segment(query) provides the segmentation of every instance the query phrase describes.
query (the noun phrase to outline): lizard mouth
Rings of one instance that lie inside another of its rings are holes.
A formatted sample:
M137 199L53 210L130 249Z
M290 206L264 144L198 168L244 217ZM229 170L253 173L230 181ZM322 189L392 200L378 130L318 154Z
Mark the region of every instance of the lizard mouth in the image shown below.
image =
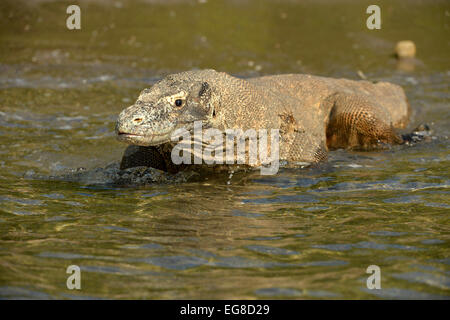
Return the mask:
M166 142L170 141L170 133L162 134L145 135L141 134L130 133L119 131L117 134L117 140L131 144L142 146L152 146L159 145Z

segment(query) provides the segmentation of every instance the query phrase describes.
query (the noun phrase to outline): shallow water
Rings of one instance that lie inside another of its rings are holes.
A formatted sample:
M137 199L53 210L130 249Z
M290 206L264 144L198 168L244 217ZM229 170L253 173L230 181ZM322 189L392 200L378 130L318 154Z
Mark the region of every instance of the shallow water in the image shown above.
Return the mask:
M0 6L0 298L166 298L401 298L450 299L450 254L449 245L450 173L449 48L450 7L446 1L381 1L383 29L371 32L365 28L367 2L324 1L274 1L209 1L205 3L182 1L146 1L139 3L90 1L82 3L82 31L65 30L66 5L49 1L33 1L25 5L3 0ZM434 132L432 141L411 146L397 146L382 152L351 153L340 151L331 152L329 162L317 168L281 170L276 176L263 177L256 174L219 175L195 182L125 186L112 185L102 174L105 167L118 162L125 147L114 139L114 121L121 110L132 103L143 88L170 72L210 67L244 77L291 72L357 79L359 69L371 80L387 80L404 86L413 110L410 128L427 122ZM412 65L399 67L391 54L397 40L414 39L418 48L418 61ZM67 266L79 265L82 273L82 290L66 289ZM368 265L380 266L382 290L369 290L366 286ZM49 176L64 176L81 167L99 172L80 180L55 180Z

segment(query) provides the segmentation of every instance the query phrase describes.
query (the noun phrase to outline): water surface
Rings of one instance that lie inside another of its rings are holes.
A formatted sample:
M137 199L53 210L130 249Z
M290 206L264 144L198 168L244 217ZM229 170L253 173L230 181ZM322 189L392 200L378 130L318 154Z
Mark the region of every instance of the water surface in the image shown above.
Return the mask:
M230 298L397 299L401 298L446 299L450 298L450 270L449 231L450 193L449 154L450 6L446 1L381 1L382 30L370 31L365 27L367 2L333 1L252 1L149 1L81 2L82 31L70 31L65 28L67 2L33 1L23 4L13 1L2 1L0 9L0 298L69 298L128 298L165 299ZM342 151L331 152L329 162L317 168L281 170L277 175L266 177L255 174L220 175L194 182L124 186L113 185L100 174L81 181L55 180L49 176L62 176L82 167L92 171L118 162L126 146L114 139L114 122L120 110L133 103L140 91L168 73L210 67L243 77L283 73L311 73L317 75L358 79L358 69L372 80L390 81L404 86L414 112L408 130L421 123L428 123L434 132L432 141L411 146L397 146L382 152L351 153ZM416 42L419 60L405 68L391 56L396 42L407 38ZM82 290L66 289L66 267L76 264L82 271ZM379 265L382 273L382 290L367 290L367 266Z

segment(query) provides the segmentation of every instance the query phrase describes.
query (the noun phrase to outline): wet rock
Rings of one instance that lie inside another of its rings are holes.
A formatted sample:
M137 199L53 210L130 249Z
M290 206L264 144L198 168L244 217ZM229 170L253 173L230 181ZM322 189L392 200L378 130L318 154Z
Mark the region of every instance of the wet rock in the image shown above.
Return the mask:
M416 46L414 42L409 40L400 41L396 44L395 51L395 56L397 60L396 68L401 71L408 72L412 72L418 67L422 67L424 66L423 62L415 57L416 53Z
M432 131L429 126L428 124L421 124L414 129L413 129L411 133L407 134L401 136L405 142L405 144L409 145L417 143L423 141L430 141L432 138Z
M197 174L192 171L183 171L175 174L171 174L154 168L142 166L121 170L118 163L115 162L110 164L103 168L96 168L87 170L83 168L75 169L71 172L67 174L55 176L26 176L26 178L62 181L75 182L86 185L103 185L126 186L141 186L153 184L173 184L185 182Z
M416 53L416 46L414 42L409 40L402 40L397 43L395 49L395 53L397 58L401 59L408 58L414 58Z

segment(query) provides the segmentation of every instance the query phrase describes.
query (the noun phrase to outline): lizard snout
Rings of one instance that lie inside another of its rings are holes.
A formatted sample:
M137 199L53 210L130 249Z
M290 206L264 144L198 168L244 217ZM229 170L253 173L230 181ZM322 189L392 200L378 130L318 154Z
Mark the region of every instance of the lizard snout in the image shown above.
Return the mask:
M156 145L170 141L170 135L175 126L175 122L164 116L162 112L164 109L138 103L127 108L120 113L117 120L115 129L118 140L131 144L142 145L140 146Z
M134 105L127 108L120 113L117 120L115 130L117 135L130 134L140 134L142 133L140 128L143 123L144 125L146 117L140 109L137 109Z

